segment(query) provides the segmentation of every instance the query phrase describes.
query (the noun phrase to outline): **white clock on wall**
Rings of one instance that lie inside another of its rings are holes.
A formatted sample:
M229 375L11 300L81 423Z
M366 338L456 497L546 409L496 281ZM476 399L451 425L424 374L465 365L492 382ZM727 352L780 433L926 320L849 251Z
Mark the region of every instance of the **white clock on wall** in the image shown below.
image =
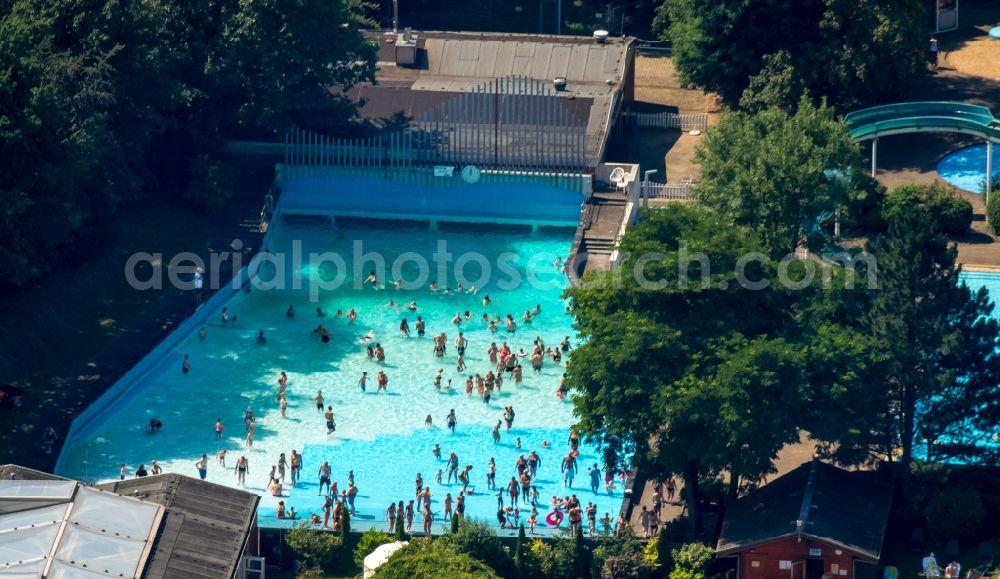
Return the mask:
M478 182L481 176L481 172L479 168L473 165L465 165L461 171L461 177L464 182L471 184Z

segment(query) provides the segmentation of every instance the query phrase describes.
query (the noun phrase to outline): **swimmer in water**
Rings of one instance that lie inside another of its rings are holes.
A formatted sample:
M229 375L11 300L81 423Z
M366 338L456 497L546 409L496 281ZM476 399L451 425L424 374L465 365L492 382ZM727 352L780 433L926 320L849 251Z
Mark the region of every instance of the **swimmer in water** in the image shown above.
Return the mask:
M394 311L398 312L399 310L399 306L394 302L395 301L390 299L385 305L385 307L393 308L395 310Z
M561 255L560 257L559 255L552 263L553 266L557 268L562 268L563 264Z
M402 287L403 280L401 279L398 279L394 280L394 286L397 291L401 289Z
M361 337L359 341L363 344L367 344L372 341L375 337L375 333L374 330L369 330L369 331L365 336Z
M289 305L288 309L286 311L286 317L291 318L295 316L293 305Z
M266 338L263 330L260 330L255 341L259 344L266 344Z
M415 301L411 301L407 306L407 308L411 311L417 311L417 305Z
M460 312L456 312L455 316L452 318L451 322L456 325L460 324L462 322L462 318Z
M401 323L399 328L400 334L404 337L408 337L410 330L409 325L407 319L404 318Z
M205 328L201 327L198 333L198 336L200 340L204 340L207 336L207 332Z
M371 284L375 287L377 287L377 277L375 271L376 270L370 270L370 272L368 276L365 281L366 283L370 283Z
M535 308L532 311L532 315L536 316L540 314L541 312L541 308L540 304L536 304Z
M429 285L429 288L431 292L436 292L438 291L438 287L436 281L432 280Z
M482 305L485 307L489 305L491 301L490 295L486 294L482 300Z
M316 310L316 316L319 317L326 317L327 313L323 311L321 307L317 307Z
M354 322L357 318L357 314L356 309L352 308L347 312L347 317L350 323L354 323Z

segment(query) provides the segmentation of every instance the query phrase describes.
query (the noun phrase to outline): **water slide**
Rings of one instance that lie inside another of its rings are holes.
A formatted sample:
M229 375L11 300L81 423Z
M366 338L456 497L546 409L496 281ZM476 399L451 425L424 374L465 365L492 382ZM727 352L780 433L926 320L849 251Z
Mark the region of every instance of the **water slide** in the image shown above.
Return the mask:
M991 141L1000 143L1000 119L996 119L987 107L956 102L906 102L873 107L852 112L844 117L853 140L860 141L875 139L881 136L921 132L957 132L981 136Z
M872 140L871 175L875 176L877 169L877 139L882 136L922 132L954 132L974 135L985 138L989 142L1000 143L1000 119L995 118L988 107L957 102L922 101L891 104L862 109L848 114L844 118L852 139L856 141ZM991 147L987 147L986 190L990 190L993 173Z

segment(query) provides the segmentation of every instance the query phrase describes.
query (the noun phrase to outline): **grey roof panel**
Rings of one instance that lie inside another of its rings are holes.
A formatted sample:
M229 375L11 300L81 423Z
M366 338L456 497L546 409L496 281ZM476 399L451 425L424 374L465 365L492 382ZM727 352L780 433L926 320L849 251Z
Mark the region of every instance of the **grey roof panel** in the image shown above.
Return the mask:
M493 76L498 77L508 76L514 73L515 69L514 64L515 56L517 48L517 43L511 42L505 42L500 44L495 68L493 72Z
M536 44L531 66L527 74L532 77L538 79L549 79L553 78L549 70L553 45L551 44Z
M588 61L588 55L590 46L586 45L574 45L572 48L569 63L569 69L567 73L567 78L568 82L578 82L586 80L586 73Z
M569 70L569 63L572 47L568 45L558 45L553 47L549 68L549 73L551 78L562 77L567 77Z
M476 76L482 78L491 78L495 76L493 72L496 66L500 45L499 41L484 41L479 52L479 59L477 63Z

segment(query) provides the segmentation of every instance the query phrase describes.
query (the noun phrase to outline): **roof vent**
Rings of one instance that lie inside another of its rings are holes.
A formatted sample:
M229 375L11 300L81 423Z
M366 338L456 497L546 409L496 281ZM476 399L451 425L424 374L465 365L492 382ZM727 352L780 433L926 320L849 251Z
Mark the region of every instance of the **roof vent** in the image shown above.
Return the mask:
M556 91L563 91L566 89L567 81L566 77L557 77L553 79L553 85Z
M593 32L593 37L598 44L604 44L608 37L609 33L605 30L597 30Z
M397 36L395 44L395 64L405 66L411 66L416 63L417 53L417 35L413 34L410 28L406 27L403 33Z

